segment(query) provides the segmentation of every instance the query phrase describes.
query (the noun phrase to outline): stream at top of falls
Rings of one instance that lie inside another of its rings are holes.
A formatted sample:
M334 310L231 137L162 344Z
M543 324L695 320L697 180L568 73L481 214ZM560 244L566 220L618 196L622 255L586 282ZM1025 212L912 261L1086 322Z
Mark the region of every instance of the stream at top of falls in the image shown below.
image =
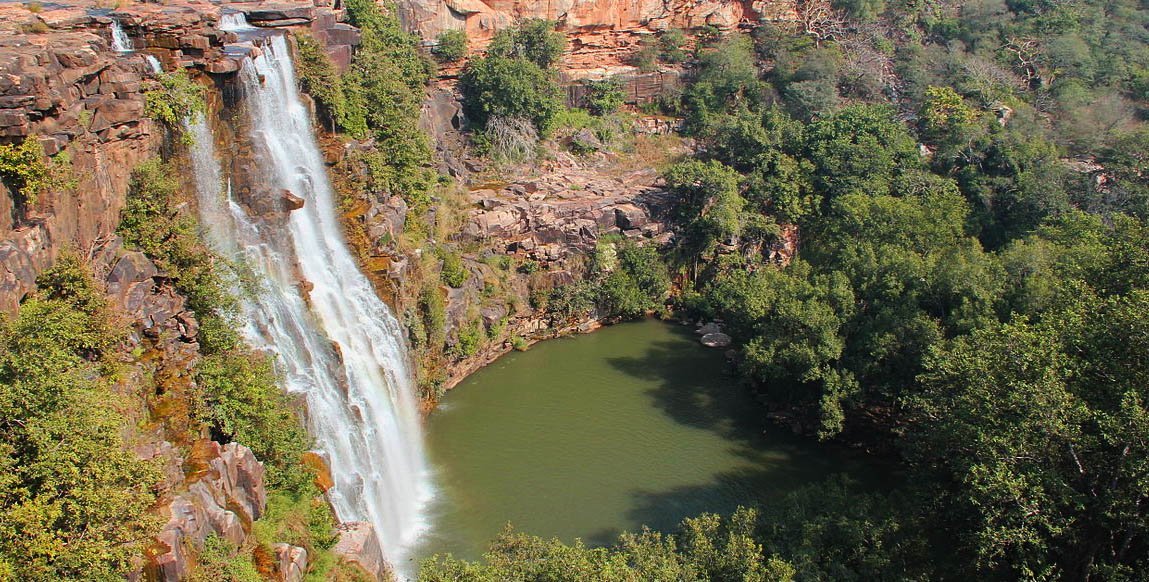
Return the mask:
M787 492L843 472L868 489L892 479L888 465L856 450L794 435L791 430L763 422L764 411L730 372L720 351L701 347L691 329L654 320L608 326L592 334L541 342L526 352L509 354L470 376L447 394L425 423L427 446L439 492L428 511L430 526L411 558L419 561L439 552L476 560L508 522L519 532L571 542L577 537L592 545L612 544L620 531L637 531L643 526L672 532L682 519L706 512L730 513L739 506L760 506L779 501Z

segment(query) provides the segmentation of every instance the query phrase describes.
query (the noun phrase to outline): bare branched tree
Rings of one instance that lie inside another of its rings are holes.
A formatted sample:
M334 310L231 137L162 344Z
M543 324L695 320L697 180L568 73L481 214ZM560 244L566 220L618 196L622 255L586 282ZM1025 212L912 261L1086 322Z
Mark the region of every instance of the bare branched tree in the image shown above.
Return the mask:
M824 41L842 38L848 31L846 19L839 11L835 10L829 0L804 0L799 7L799 13L805 34L813 36L818 44Z
M491 149L490 153L492 157L515 161L526 161L534 158L539 138L538 133L533 123L528 119L514 117L508 118L493 116L487 120L485 131Z

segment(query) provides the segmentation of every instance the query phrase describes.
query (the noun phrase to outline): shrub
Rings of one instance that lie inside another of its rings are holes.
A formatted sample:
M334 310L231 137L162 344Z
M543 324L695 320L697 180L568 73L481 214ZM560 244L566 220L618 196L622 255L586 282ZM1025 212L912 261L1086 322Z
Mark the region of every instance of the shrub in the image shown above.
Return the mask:
M66 256L38 279L39 290L23 303L15 320L0 320L0 436L0 546L0 575L12 580L37 580L110 582L122 580L142 554L145 542L160 525L159 520L147 511L155 500L154 487L162 480L154 464L139 459L121 440L126 419L114 409L120 405L95 360L120 337L105 311L102 296L83 264L73 256Z
M427 342L430 347L436 350L441 349L445 342L446 322L446 308L443 295L439 287L428 283L423 289L420 295L419 306L422 312L427 336Z
M658 70L658 62L659 50L656 44L651 41L644 40L639 49L633 55L630 63L643 73L650 73Z
M196 380L199 391L196 403L196 414L199 420L209 425L220 437L239 442L250 448L268 469L268 484L272 487L295 491L307 491L311 486L312 474L301 462L302 454L309 449L311 442L286 394L279 388L277 375L268 356L242 347L201 358L196 368Z
M553 75L528 59L490 56L474 61L464 75L462 82L468 116L481 127L485 127L490 119L496 117L507 119L529 119L539 131L546 131L555 115L564 109L564 97Z
M590 111L594 114L600 116L612 113L618 109L625 101L625 95L622 84L619 80L611 78L597 81L590 81L586 83L588 91L587 104Z
M263 580L256 567L251 554L242 552L229 540L214 533L209 534L204 542L204 548L196 561L196 565L189 578L189 582L259 582Z
M477 137L478 144L487 156L497 159L513 161L524 161L533 159L537 154L539 139L538 133L535 127L529 120L522 118L513 118L493 117L488 120L486 128Z
M340 127L357 138L374 136L376 155L369 165L372 187L387 194L400 196L418 212L428 205L430 191L436 181L437 175L433 168L432 151L429 139L418 127L421 105L434 66L420 53L418 37L402 30L393 5L385 7L370 0L350 0L346 5L352 23L361 28L362 40L349 69L341 79L345 105L336 120Z
M659 38L658 46L661 60L667 63L680 63L686 59L686 54L682 47L687 44L687 39L685 33L680 29L670 29L663 33Z
M568 322L586 316L595 306L597 291L596 286L588 281L582 281L574 284L558 287L552 290L546 298L545 308L552 320L561 323Z
M175 178L173 167L153 159L140 165L132 173L127 203L121 213L121 221L117 231L123 238L126 245L140 249L173 279L178 290L188 298L188 305L202 322L212 317L229 317L237 307L236 299L229 290L225 276L225 263L212 252L200 238L197 220L179 205L179 185Z
M347 116L347 103L343 88L343 82L333 63L315 38L306 32L296 31L295 36L296 43L295 66L303 90L316 100L319 105L326 110L333 123Z
M29 135L19 144L0 144L0 179L4 184L19 200L28 205L35 204L39 196L50 189L67 185L64 177L67 159L53 160L46 158L41 142L37 135Z
M283 543L304 547L311 556L318 551L331 549L338 540L338 534L335 528L336 523L330 508L323 499L312 496L295 496L283 493L273 492L268 497L266 511L262 517L254 523L252 529L258 542L262 544Z
M467 54L469 47L469 40L465 30L448 30L439 35L437 44L433 52L436 57L442 62L454 62L463 59Z
M457 254L447 249L440 247L436 252L442 262L442 268L440 274L442 282L450 287L459 288L465 283L467 276L467 271L461 257Z
M470 357L476 354L485 337L483 326L479 320L475 320L459 330L457 343L452 348L452 353L459 359Z
M498 32L488 47L488 54L497 57L524 59L533 63L542 69L548 69L560 59L566 43L564 35L555 31L555 22L539 19L528 19L519 22L515 27Z
M511 339L511 343L514 350L522 352L523 351L527 351L529 348L529 342L525 337L521 336L516 336Z
M145 114L164 123L169 129L181 136L183 131L183 121L194 114L201 113L207 108L204 99L205 89L193 80L181 69L170 73L162 72L155 74L159 85L145 92L146 103Z

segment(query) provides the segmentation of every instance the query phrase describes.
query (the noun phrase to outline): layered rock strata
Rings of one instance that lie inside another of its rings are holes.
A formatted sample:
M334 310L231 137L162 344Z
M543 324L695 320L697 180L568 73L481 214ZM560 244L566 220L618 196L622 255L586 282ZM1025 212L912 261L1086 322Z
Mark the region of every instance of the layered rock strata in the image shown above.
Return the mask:
M13 313L21 297L33 288L36 275L54 261L60 249L67 245L84 252L113 238L133 167L157 155L164 144L164 131L147 115L145 92L156 85L145 54L158 59L166 71L182 67L198 74L205 83L220 82L236 71L253 46L239 42L235 33L221 30L221 17L227 12L242 12L258 27L292 27L307 31L323 41L335 63L346 65L359 36L356 29L342 22L345 13L321 2L277 2L212 3L191 1L161 4L135 3L110 11L91 0L51 3L36 13L21 4L0 4L0 143L18 143L26 139L39 139L47 156L59 154L72 184L44 194L28 205L0 185L0 268L0 311ZM117 51L112 48L112 21L120 23L134 51Z
M196 342L198 323L169 276L140 252L126 250L116 232L133 168L162 154L178 159L182 148L169 131L147 116L146 92L159 87L149 56L166 70L185 69L208 89L209 102L224 102L243 59L260 49L222 27L224 14L242 12L254 26L306 31L319 39L338 66L347 65L359 31L342 22L346 14L327 2L197 2L133 3L110 10L92 0L0 5L0 144L19 144L33 138L63 171L63 184L27 201L0 183L0 311L12 315L25 295L34 289L36 277L66 250L80 255L94 268L115 312L130 324L124 378L112 388L136 406L126 407L125 439L142 458L153 460L164 474L157 511L167 519L144 564L128 579L178 582L195 568L195 557L209 534L219 535L241 546L248 543L252 522L262 515L267 504L262 467L251 451L236 443L224 445L208 440L189 410L199 352ZM272 548L281 580L300 581L308 566L304 549L280 544ZM127 34L128 51L113 48L113 22ZM302 202L289 193L275 192L277 207L295 208ZM190 178L174 176L190 189Z
M568 45L562 68L568 79L598 78L636 71L628 63L643 40L668 29L695 29L710 26L723 30L754 26L762 22L797 20L796 0L560 0L542 2L523 0L400 0L400 14L407 28L418 33L428 46L432 46L440 34L448 30L465 30L472 42L472 48L481 50L498 31L513 25L518 19L539 18L555 21L568 38Z

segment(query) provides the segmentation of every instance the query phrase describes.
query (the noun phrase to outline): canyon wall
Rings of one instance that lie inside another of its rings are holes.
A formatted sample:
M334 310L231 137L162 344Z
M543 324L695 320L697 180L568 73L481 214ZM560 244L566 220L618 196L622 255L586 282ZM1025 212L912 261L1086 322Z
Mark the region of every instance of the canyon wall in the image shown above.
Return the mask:
M556 21L558 30L568 35L568 45L561 68L567 80L594 79L636 71L629 62L642 41L669 29L698 29L709 25L722 30L753 27L762 22L797 20L796 0L558 0L540 1L518 0L399 0L400 14L406 27L415 32L430 46L447 30L465 30L472 43L472 49L483 49L497 31L510 27L519 19L538 18Z
M153 76L144 54L157 58L167 70L183 67L210 85L237 71L247 50L235 50L237 37L218 26L224 6L202 3L133 4L113 11L100 8L92 1L53 3L36 13L19 4L0 4L0 139L9 144L32 136L42 142L46 155L63 154L71 186L51 191L26 205L4 187L0 205L0 312L13 313L21 297L33 288L36 275L54 261L61 248L70 247L90 257L96 248L114 238L132 169L158 154L164 145L164 132L145 113L145 91ZM343 12L300 2L292 4L237 3L259 25L304 27L327 42L328 52L335 62L346 63L358 37L354 28L342 23ZM111 47L111 22L117 19L140 51L119 53Z
M357 29L344 23L345 13L322 1L214 4L192 0L155 4L135 3L112 9L90 0L66 1L35 6L0 4L0 144L19 144L35 139L59 172L60 182L31 201L0 183L0 316L14 315L26 294L35 289L37 276L66 252L74 252L91 265L112 306L131 331L123 347L125 370L112 389L133 404L125 409L124 439L141 458L153 461L164 474L155 511L166 521L131 580L178 582L195 569L195 558L210 533L242 546L249 541L253 523L265 512L267 497L261 462L243 444L214 442L188 410L199 353L197 320L167 274L141 252L128 250L116 232L134 168L161 155L184 169L176 178L188 193L193 189L183 141L148 114L146 93L160 87L152 62L159 62L166 71L182 69L207 89L207 99L215 112L227 101L235 102L236 74L245 60L261 50L221 27L224 14L242 12L255 26L306 31L321 41L337 67L345 67L359 38ZM286 582L300 581L307 568L307 552L293 545L275 544L273 570ZM228 142L228 161L244 164L251 147ZM113 46L113 23L122 26L131 46ZM372 556L357 556L351 546L347 559L377 567ZM359 537L364 535L364 524L352 524Z

